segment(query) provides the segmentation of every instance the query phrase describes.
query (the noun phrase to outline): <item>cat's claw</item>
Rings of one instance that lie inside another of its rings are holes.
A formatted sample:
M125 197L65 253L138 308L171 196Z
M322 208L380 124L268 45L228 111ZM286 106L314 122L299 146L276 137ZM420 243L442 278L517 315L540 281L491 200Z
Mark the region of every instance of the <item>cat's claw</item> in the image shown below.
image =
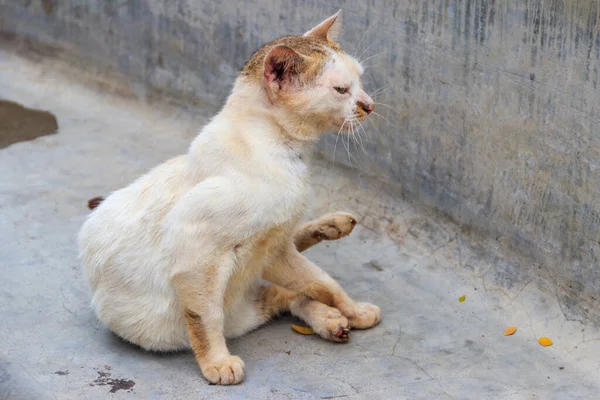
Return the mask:
M339 326L338 331L332 336L335 336L336 337L338 342L345 342L349 341L349 333L350 329L349 328L345 328L341 326Z
M350 338L349 335L350 329L349 325L347 321L344 317L341 317L342 321L338 322L329 329L329 334L326 338L334 342L343 343L348 342Z

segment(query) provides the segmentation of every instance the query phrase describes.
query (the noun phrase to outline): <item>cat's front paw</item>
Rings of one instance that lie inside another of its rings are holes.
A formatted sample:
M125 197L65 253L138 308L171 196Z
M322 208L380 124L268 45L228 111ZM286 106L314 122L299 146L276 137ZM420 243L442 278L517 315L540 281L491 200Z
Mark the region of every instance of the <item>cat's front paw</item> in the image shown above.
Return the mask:
M313 235L325 240L336 240L349 235L357 224L357 218L352 214L344 212L337 212L328 214L321 217L315 222Z
M212 384L227 385L236 384L240 383L244 377L244 363L238 356L228 356L228 358L223 361L216 363L209 363L201 368L204 377Z
M357 303L352 316L348 318L351 327L357 329L367 329L372 327L376 325L380 322L381 318L381 312L379 307L375 305L368 303Z

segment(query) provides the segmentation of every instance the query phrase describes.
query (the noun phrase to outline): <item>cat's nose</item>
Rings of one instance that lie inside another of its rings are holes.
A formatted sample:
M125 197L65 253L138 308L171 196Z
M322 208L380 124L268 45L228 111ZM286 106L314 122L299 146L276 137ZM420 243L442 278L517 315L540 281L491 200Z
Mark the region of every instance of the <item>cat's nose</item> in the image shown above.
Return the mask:
M375 107L374 103L370 102L357 101L357 105L361 108L368 114L369 114L373 111Z

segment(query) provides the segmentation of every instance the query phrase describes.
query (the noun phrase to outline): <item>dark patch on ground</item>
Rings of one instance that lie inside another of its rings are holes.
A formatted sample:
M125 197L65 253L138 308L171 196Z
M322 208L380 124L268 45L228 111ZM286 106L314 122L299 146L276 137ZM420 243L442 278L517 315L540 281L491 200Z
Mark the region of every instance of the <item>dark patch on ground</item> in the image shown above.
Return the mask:
M69 370L61 371L60 370L58 371L53 372L53 374L57 375L64 376L69 374Z
M116 379L111 377L112 374L110 373L111 367L109 366L104 366L105 371L97 371L98 376L95 380L90 383L90 386L111 386L110 393L115 393L120 390L124 390L130 392L135 385L135 381L124 379Z
M15 143L32 140L42 136L50 135L56 133L58 129L58 125L55 116L46 111L37 110L26 108L17 103L0 99L0 149L7 147Z
M372 260L368 262L363 264L363 266L371 268L381 272L384 270L376 260Z

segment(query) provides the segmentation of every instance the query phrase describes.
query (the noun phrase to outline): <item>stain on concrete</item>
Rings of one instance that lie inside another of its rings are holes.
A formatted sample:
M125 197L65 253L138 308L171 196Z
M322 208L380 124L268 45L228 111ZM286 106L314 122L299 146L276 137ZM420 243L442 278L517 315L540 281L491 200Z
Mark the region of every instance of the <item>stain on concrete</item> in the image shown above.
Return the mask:
M64 376L69 375L69 370L62 371L61 370L53 372L53 374L61 376Z
M26 108L17 103L5 100L0 100L0 149L7 147L15 143L32 140L39 137L57 133L58 125L55 116L48 112L44 111Z
M372 260L368 262L363 264L363 266L373 269L379 272L382 272L383 270L383 269L377 260Z
M98 377L88 385L93 386L110 386L109 393L115 393L120 390L131 392L136 383L132 380L111 377L112 373L107 371L113 369L109 366L104 366L104 370L97 370Z

